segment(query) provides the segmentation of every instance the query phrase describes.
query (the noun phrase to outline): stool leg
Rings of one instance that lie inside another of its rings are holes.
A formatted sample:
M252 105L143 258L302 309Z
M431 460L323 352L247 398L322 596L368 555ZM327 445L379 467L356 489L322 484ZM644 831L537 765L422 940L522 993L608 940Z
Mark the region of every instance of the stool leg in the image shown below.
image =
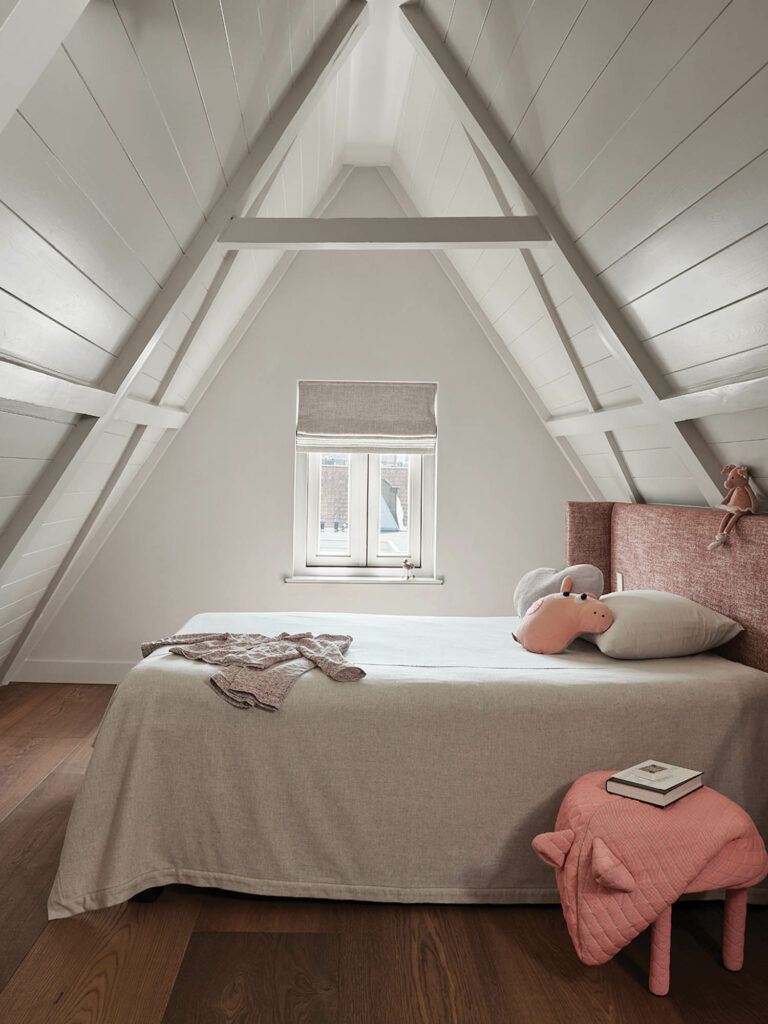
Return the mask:
M747 905L747 889L727 889L725 898L723 940L723 963L728 970L737 971L741 969L743 965L744 942Z
M655 995L664 996L669 992L670 967L671 927L671 906L667 906L652 925L651 934L651 946L649 980L649 990Z

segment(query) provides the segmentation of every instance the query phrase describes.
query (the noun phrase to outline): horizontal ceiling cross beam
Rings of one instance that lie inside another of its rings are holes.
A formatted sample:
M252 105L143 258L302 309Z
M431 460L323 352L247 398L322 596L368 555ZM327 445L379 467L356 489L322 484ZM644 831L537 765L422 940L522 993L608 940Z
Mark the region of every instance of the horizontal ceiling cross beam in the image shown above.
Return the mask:
M654 403L640 403L569 416L551 418L545 422L552 436L563 437L628 427L653 425L661 422L678 423L705 416L746 411L765 407L768 403L768 375L750 380L731 382L705 389L671 396Z
M274 218L248 217L232 219L218 240L225 249L317 250L423 250L456 249L531 248L547 244L551 238L536 216L482 216L478 217L355 217L333 218Z
M32 406L97 417L104 416L111 408L115 397L113 393L96 387L67 380L37 369L3 361L0 376L0 399ZM177 429L186 421L187 413L180 409L165 407L126 396L116 406L113 418L131 423Z

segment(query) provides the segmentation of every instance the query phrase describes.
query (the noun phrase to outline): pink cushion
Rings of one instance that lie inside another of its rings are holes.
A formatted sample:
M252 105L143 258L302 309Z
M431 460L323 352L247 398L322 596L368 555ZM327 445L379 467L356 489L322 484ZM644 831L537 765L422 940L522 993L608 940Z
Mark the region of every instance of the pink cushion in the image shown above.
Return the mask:
M741 888L756 884L768 874L768 854L752 820L742 807L706 786L664 809L605 792L605 782L612 772L593 772L578 779L566 794L558 814L555 832L535 836L532 846L542 859L554 866L565 919L578 956L586 964L605 963L651 923L683 893L718 888Z

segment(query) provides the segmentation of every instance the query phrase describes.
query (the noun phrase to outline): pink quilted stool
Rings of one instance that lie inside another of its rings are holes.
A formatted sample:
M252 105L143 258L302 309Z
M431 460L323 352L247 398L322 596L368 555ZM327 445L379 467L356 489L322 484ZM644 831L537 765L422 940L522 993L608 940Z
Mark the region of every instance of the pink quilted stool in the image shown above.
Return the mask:
M666 995L669 990L671 907L681 894L719 889L726 890L723 939L723 961L726 968L735 971L742 968L748 886L755 885L768 874L768 853L752 820L742 807L706 786L664 809L605 792L605 782L613 772L593 772L578 779L567 792L556 819L556 831L537 835L531 844L540 858L555 868L563 912L578 957L587 965L605 963L648 926L652 925L649 988L655 995Z

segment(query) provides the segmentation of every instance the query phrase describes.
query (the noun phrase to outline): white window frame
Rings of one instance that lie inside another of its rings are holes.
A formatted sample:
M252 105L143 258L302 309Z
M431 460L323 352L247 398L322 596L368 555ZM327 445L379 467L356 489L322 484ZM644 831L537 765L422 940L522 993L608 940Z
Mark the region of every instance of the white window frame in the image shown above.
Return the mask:
M350 546L348 556L318 556L319 527L318 516L309 513L319 507L320 467L321 454L312 459L314 453L296 452L294 504L294 559L292 579L320 577L327 580L353 578L385 581L402 578L402 556L379 556L378 551L379 506L380 498L380 456L350 453ZM435 581L435 455L424 455L413 461L409 481L409 506L412 511L420 505L419 514L411 516L411 547L416 551L414 577L426 581ZM372 508L377 511L369 517L368 510Z
M365 564L369 567L380 566L387 566L401 568L404 557L408 557L414 564L416 568L421 568L422 558L421 530L423 514L422 507L422 465L424 457L412 457L409 461L409 509L418 509L418 514L412 517L409 513L410 550L407 556L399 555L380 555L378 551L380 520L381 488L381 455L369 455L368 460L368 475L367 556Z
M307 501L306 524L306 567L333 566L360 568L365 565L366 551L366 496L368 487L366 457L358 454L349 454L349 551L347 555L324 556L319 554L320 526L317 515L311 515L310 510L318 509L320 498L320 462L322 455L307 454Z

